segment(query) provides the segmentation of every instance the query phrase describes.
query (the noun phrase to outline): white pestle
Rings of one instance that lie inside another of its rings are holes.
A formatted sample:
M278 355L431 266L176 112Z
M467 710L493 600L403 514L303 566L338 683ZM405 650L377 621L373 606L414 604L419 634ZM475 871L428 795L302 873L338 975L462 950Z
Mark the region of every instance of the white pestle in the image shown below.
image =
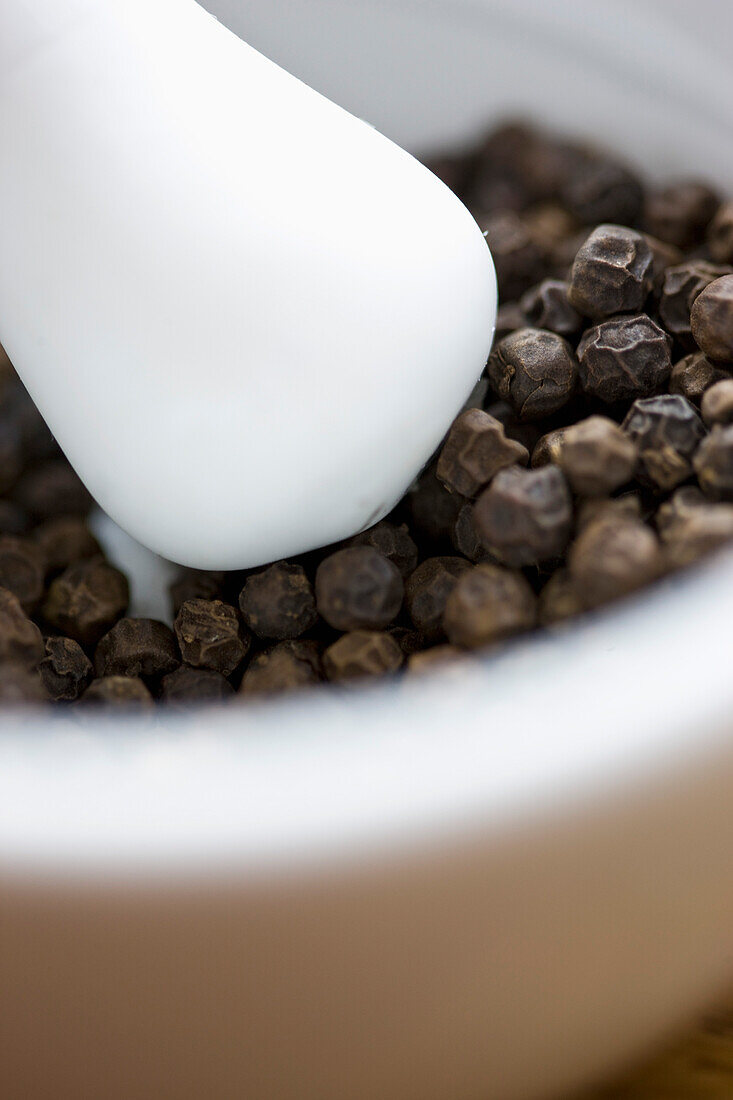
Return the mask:
M484 238L466 209L438 179L400 148L254 51L191 0L3 0L0 15L0 339L67 456L102 508L131 535L166 558L199 568L242 569L325 545L363 530L389 512L431 454L485 366L497 308L494 270Z

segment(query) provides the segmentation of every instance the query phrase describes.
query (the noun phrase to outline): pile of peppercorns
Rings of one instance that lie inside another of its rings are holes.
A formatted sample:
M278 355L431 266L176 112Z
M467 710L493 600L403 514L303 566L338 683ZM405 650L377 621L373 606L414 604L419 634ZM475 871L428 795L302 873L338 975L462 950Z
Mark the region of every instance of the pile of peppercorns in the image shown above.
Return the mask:
M486 370L433 460L389 518L345 544L244 573L183 571L171 590L173 626L127 615L128 579L106 560L86 521L92 502L51 436L9 363L0 356L0 701L175 705L258 697L325 681L344 682L423 670L537 627L549 627L628 594L733 539L733 205L703 183L691 180L648 191L626 165L599 151L547 135L523 124L506 124L475 149L430 165L467 204L486 233L496 264L501 302L494 345Z

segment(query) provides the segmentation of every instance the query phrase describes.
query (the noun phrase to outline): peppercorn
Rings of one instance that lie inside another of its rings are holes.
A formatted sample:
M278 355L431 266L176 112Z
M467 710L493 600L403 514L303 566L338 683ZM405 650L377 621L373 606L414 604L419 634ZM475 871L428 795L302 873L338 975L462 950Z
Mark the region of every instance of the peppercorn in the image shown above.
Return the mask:
M479 538L474 521L474 505L467 502L462 508L456 520L452 534L452 543L455 550L466 559L473 563L486 560L491 556Z
M574 393L578 371L578 362L570 344L555 333L533 328L523 328L500 341L489 358L488 371L491 384L502 399L509 401L522 420L533 420L550 415L565 405Z
M50 519L35 528L32 533L32 539L38 547L45 562L47 576L62 571L74 562L96 556L101 553L101 548L82 517L76 516L59 516Z
M105 705L119 707L128 707L136 709L151 706L153 702L151 694L142 680L138 678L119 675L114 675L95 679L81 698L85 704Z
M591 497L579 502L576 520L576 530L579 534L584 528L599 519L606 519L610 521L628 519L637 520L642 518L641 500L638 494L633 492L627 492L616 498L602 497Z
M652 287L653 273L653 255L648 242L642 234L622 226L606 224L595 228L578 252L572 268L568 292L569 303L582 315L595 319L601 319L617 313L637 313L641 311Z
M506 438L503 425L489 414L478 409L470 409L460 414L453 423L439 457L437 467L437 477L449 490L467 497L473 497L491 480L500 469L515 464L526 464L530 454L521 444Z
M165 675L175 670L182 663L174 634L168 626L157 620L142 618L122 618L100 640L96 648L94 662L97 677L123 676L142 679L147 683L158 681Z
M578 347L581 384L585 393L607 404L633 400L637 397L651 396L665 384L671 371L671 339L648 315L640 314L632 317L623 316L604 322L586 331Z
M600 519L586 527L571 546L568 556L568 569L584 607L591 609L625 596L657 578L661 574L663 562L659 543L653 532L644 523L633 520L617 520Z
M712 360L733 363L733 273L712 281L696 298L691 313L691 326L694 339L702 351Z
M478 535L486 548L501 562L515 568L537 564L559 556L567 545L572 526L572 502L565 478L558 466L549 465L530 471L514 467L500 472L478 500L474 509L474 521Z
M26 613L31 614L37 607L43 593L45 570L44 558L36 545L27 538L3 534L0 538L0 585L15 594Z
M223 598L226 581L226 576L224 572L187 569L182 572L177 579L170 586L170 591L173 616L176 616L185 602L196 599L211 600Z
M527 319L522 324L553 332L564 337L572 337L580 332L583 324L582 317L571 304L569 298L569 283L563 280L547 278L526 292L521 299L521 311Z
M194 599L185 602L180 609L174 623L174 630L183 660L189 666L214 670L226 676L231 675L241 664L250 649L250 638L241 628L235 608L219 600L208 600Z
M472 567L457 580L446 602L443 620L444 630L451 644L467 648L478 648L508 636L532 628L536 619L536 599L529 584L522 574L487 563L483 563Z
M704 183L685 180L651 193L647 197L644 210L644 219L650 233L682 249L689 249L703 239L705 232L719 205L718 195Z
M713 500L733 501L733 425L715 425L707 436L701 442L693 458L693 465L701 488L707 497Z
M26 472L18 482L13 492L14 499L36 519L41 520L62 515L77 515L86 516L93 505L93 499L66 459L57 458L46 461Z
M373 527L355 536L350 540L349 545L358 546L370 546L379 552L397 568L404 579L416 568L418 560L418 549L410 535L406 524L396 525L384 520Z
M434 466L430 466L418 479L414 486L407 492L406 503L409 514L410 528L419 534L423 540L434 543L447 542L458 514L464 502L460 496L450 491L437 479Z
M513 300L517 298L546 275L546 263L540 248L530 235L525 225L517 214L506 209L483 218L479 215L479 224L484 232L494 261L500 297L504 300Z
M722 264L733 264L733 202L728 202L721 206L709 226L707 238L710 254L715 261Z
M459 577L471 568L471 564L463 558L447 556L437 556L422 562L406 582L405 591L407 611L416 629L428 640L440 639L442 628L442 619L448 597Z
M24 511L16 504L13 501L0 499L0 535L6 534L17 535L25 534L28 530L29 524L28 518Z
M522 220L531 237L546 255L552 255L553 251L572 235L578 233L578 224L576 219L563 207L556 202L543 202L532 206L522 212ZM538 327L548 327L542 324Z
M584 224L613 223L623 225L634 225L640 217L643 200L643 188L637 177L627 168L614 159L593 153L578 156L576 168L566 181L561 193L562 200L567 209Z
M317 645L314 641L292 640L279 643L272 648L254 658L245 672L240 688L240 694L249 696L278 693L307 687L317 683L322 679L322 667Z
M48 637L45 643L45 655L40 663L39 669L43 685L49 697L56 702L73 702L81 696L89 685L93 677L93 665L79 644L72 639L63 637Z
M671 490L692 474L692 457L705 433L703 422L691 403L680 395L666 394L635 401L621 426L638 448L639 458L637 477L640 482L666 491Z
M407 671L411 674L420 674L433 671L437 668L441 670L458 662L463 666L466 662L466 652L454 645L442 644L413 654L408 658Z
M658 510L657 524L668 568L681 568L689 565L733 539L733 505L725 503L710 503L697 491L684 489L679 491Z
M316 573L316 597L318 612L329 625L338 630L375 629L389 625L399 613L404 593L404 584L398 569L379 552L368 546L356 546L335 552L321 562Z
M582 613L585 609L575 582L566 568L559 568L550 577L540 592L538 599L538 620L541 626L553 626L561 623Z
M530 453L543 432L537 423L521 420L510 403L503 400L492 401L484 410L503 425L506 438L522 444Z
M687 355L673 366L670 377L669 386L670 393L682 395L695 405L700 405L704 392L716 382L725 379L728 375L708 359L703 353L698 351Z
M251 574L246 580L239 597L240 610L246 624L258 637L280 641L298 637L313 626L317 617L313 589L302 566L279 561L261 572Z
M693 511L710 505L709 501L697 486L689 485L678 489L660 506L655 515L655 523L660 536L664 537L666 529L686 520Z
M729 269L701 260L692 260L667 269L664 276L659 304L659 316L666 330L687 350L696 352L697 346L691 330L691 311L698 296L710 283L727 273Z
M50 701L37 670L31 670L24 666L11 663L0 665L0 703L9 707L20 706L28 704L42 704Z
M621 428L611 420L602 416L592 416L571 426L565 430L557 461L575 492L587 496L602 496L614 491L633 477L637 461L637 446Z
M540 468L550 463L559 464L559 459L566 434L567 428L557 428L540 437L533 450L531 458L531 468Z
M94 646L99 640L126 611L129 600L129 589L126 577L102 558L98 557L74 563L50 584L42 609L43 617L51 627L68 635L84 646Z
M661 292L661 288L667 268L678 265L682 262L683 256L681 250L668 242L659 239L648 233L644 233L645 238L652 252L653 264L652 268L653 292L657 295Z
M168 705L208 704L223 701L234 694L234 689L227 679L219 672L209 668L196 668L182 664L178 669L166 675L161 682L160 699Z
M44 644L40 630L24 612L18 599L13 593L5 588L0 587L0 665L7 663L34 668L44 656Z
M424 641L420 633L411 626L403 625L394 625L387 628L386 632L392 637L406 657L422 649L424 645Z
M701 406L701 411L704 422L710 427L715 424L728 424L733 422L733 378L726 378L713 384L703 395Z
M394 673L403 665L404 654L396 642L388 633L375 631L355 630L342 636L325 651L323 661L327 678L332 681L346 681L357 680Z

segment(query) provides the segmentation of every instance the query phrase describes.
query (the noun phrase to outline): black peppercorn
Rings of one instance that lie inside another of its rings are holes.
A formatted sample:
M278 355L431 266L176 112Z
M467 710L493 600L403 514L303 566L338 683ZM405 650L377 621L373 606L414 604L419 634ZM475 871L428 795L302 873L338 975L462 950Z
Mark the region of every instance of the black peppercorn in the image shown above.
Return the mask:
M95 679L81 698L85 704L96 705L103 705L118 707L128 707L136 709L152 706L152 696L142 680L138 678L116 675Z
M641 311L652 287L653 271L653 255L647 239L641 234L622 226L605 224L598 226L590 235L578 252L572 268L568 293L569 301L579 313L596 320L618 313L636 313Z
M45 569L45 564L42 554L36 545L27 538L3 534L0 538L0 586L14 593L26 613L31 614L37 607L43 592Z
M448 542L458 514L463 504L462 497L448 490L437 478L434 465L422 474L407 494L406 503L409 513L410 526L422 539L432 543Z
M647 197L644 210L644 219L647 227L652 234L682 249L689 249L703 239L707 227L716 212L719 202L717 194L705 184L697 181L681 181L658 191L650 193Z
M44 558L47 574L53 575L63 570L75 562L99 555L101 551L99 544L89 529L85 520L79 516L59 516L48 520L34 529L32 533L32 538Z
M701 406L701 411L704 422L710 427L715 424L728 424L733 422L733 378L726 378L713 384L703 395Z
M700 349L712 360L733 364L733 273L711 281L695 300L691 314L691 324L692 334Z
M93 504L90 494L67 461L63 457L46 461L26 472L18 482L13 493L14 498L28 512L39 521L53 516L68 515L87 515Z
M611 521L631 519L639 521L642 517L642 509L640 496L633 492L627 492L618 497L591 497L579 502L576 520L576 530L578 534L593 522L602 519Z
M565 429L557 461L575 492L587 496L602 496L614 491L633 477L637 461L637 446L618 425L606 417L592 416Z
M525 293L521 300L521 309L526 319L522 324L553 332L564 337L572 337L580 331L583 325L582 318L569 301L569 283L559 279L546 279ZM523 327L519 323L516 328Z
M6 663L35 668L44 655L44 644L40 630L24 612L16 596L7 589L0 587L0 666Z
M462 574L471 568L471 564L463 558L446 556L441 556L428 559L419 565L407 581L405 588L407 610L416 629L428 640L434 640L440 637L442 629L442 618L447 599L457 580Z
M177 705L188 706L192 704L207 704L223 701L234 694L234 689L224 675L210 668L195 668L187 665L183 665L174 671L166 675L161 682L160 699L166 704L172 706Z
M532 451L531 464L532 468L540 468L550 463L558 464L567 429L562 427L551 431L540 437Z
M231 675L240 665L249 651L250 639L242 630L235 608L219 600L208 600L194 599L185 602L180 609L174 623L174 629L183 660L189 666L214 670L226 676Z
M530 585L521 574L487 563L483 563L473 567L458 579L447 600L443 620L445 633L452 644L471 649L487 645L500 639L531 628L536 622L536 599Z
M298 637L313 626L317 617L314 592L302 566L280 561L261 572L251 574L246 580L239 597L239 604L245 623L258 637L280 641Z
M707 497L713 500L733 501L733 425L715 425L707 437L703 439L697 450L693 459L693 465L701 488Z
M578 157L575 170L569 177L562 190L562 198L568 210L583 223L589 225L608 222L624 225L634 225L640 217L643 200L643 189L639 180L628 168L613 159L590 153Z
M456 520L452 534L452 543L455 550L470 562L475 563L489 559L491 556L479 538L474 521L474 505L467 502L462 508Z
M370 546L357 546L338 551L323 560L317 569L315 586L318 611L330 626L341 631L384 627L390 624L400 611L404 592L403 580L397 568L381 554Z
M93 665L79 644L72 639L63 637L48 637L45 643L45 655L40 663L39 669L42 682L49 697L54 701L73 702L83 694L93 678Z
M0 535L4 534L19 535L26 533L29 526L29 521L27 516L23 510L16 504L13 501L0 499Z
M514 464L526 464L529 457L527 449L513 440L507 439L503 425L491 415L478 409L470 409L460 414L453 423L439 457L436 476L451 490L466 497L475 496L501 469Z
M544 626L553 626L561 623L582 613L585 609L575 582L566 568L559 568L549 579L540 592L538 600L538 622Z
M697 347L691 329L691 311L698 296L711 282L726 274L729 269L700 260L693 260L667 269L663 279L659 304L659 318L666 329L686 350L695 351Z
M688 487L677 491L670 500L661 507L657 515L657 526L664 551L666 564L670 568L679 568L687 566L726 543L733 540L733 505L728 503L710 503L695 489Z
M721 264L733 264L733 202L727 202L720 207L708 229L707 241L711 256L717 262Z
M607 404L633 400L638 397L650 396L660 389L667 380L671 371L671 339L649 316L641 315L614 318L586 331L578 347L581 386L586 394Z
M382 522L353 537L350 541L350 545L359 546L369 546L376 550L396 566L403 578L407 577L416 567L418 560L418 549L405 524L396 525L387 521Z
M227 575L223 572L186 569L177 578L170 586L170 591L173 615L176 616L185 602L196 599L211 600L223 598Z
M170 628L160 621L142 618L125 618L118 621L100 640L95 651L95 669L97 677L122 676L141 679L147 682L155 682L178 667L181 662L176 640Z
M481 541L496 559L514 568L537 564L559 556L566 547L572 527L572 500L564 477L558 466L548 465L539 469L527 470L515 467L499 472L489 488L479 497L474 509L474 522Z
M667 394L635 401L623 422L623 429L639 449L638 481L668 492L692 474L692 457L705 433L704 425L698 413L687 399L679 395Z
M404 663L404 655L398 644L388 633L375 631L357 630L343 635L325 651L323 661L326 674L330 681L346 681L357 680L396 672Z
M601 519L588 525L579 535L569 551L568 564L570 574L584 607L591 609L627 595L655 579L662 572L663 562L659 543L653 532L643 523L635 520Z
M322 679L322 667L317 645L312 641L295 640L281 642L252 660L244 675L240 688L240 695L251 696L278 693L307 687L317 683Z
M84 646L93 646L126 611L129 599L128 582L124 575L101 558L93 558L72 565L50 584L42 609L44 618L51 627L68 635Z
M546 263L541 249L533 239L519 216L506 209L487 218L479 218L479 224L484 231L495 265L500 298L510 301L518 298L527 290L542 279L546 273Z
M533 420L550 415L565 405L574 393L578 371L578 363L570 344L555 333L526 327L501 340L490 356L488 367L490 381L498 395L511 404L522 419Z
M687 355L673 366L669 382L669 392L675 394L679 394L685 397L692 403L699 406L706 390L716 382L728 377L724 371L710 361L703 353L698 351Z

